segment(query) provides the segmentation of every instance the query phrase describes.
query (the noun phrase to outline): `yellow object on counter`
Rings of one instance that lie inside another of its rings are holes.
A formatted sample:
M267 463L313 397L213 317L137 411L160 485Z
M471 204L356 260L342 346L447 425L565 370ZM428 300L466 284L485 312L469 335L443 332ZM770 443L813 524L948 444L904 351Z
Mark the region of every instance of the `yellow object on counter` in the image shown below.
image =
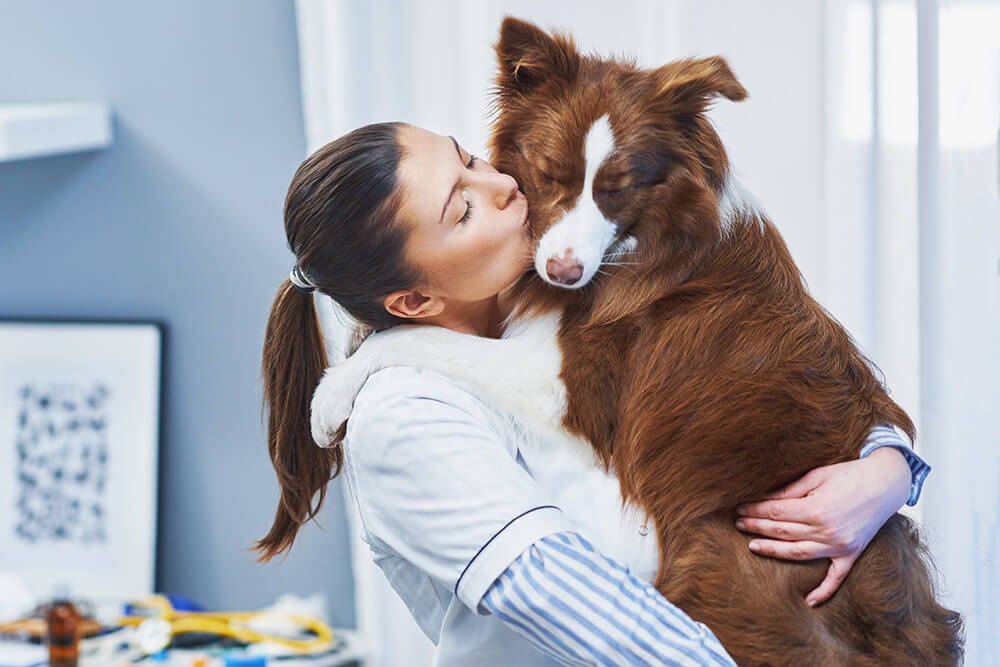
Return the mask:
M124 626L138 626L151 619L165 621L169 628L164 647L169 643L169 638L176 634L192 632L207 633L230 637L247 642L268 642L282 645L296 651L309 652L325 647L333 641L333 632L325 623L313 617L290 613L266 611L262 612L198 612L176 611L167 597L160 595L154 595L132 604L158 610L159 616L123 616L118 623ZM277 615L315 633L317 637L305 640L297 640L258 632L247 627L246 623L258 617Z

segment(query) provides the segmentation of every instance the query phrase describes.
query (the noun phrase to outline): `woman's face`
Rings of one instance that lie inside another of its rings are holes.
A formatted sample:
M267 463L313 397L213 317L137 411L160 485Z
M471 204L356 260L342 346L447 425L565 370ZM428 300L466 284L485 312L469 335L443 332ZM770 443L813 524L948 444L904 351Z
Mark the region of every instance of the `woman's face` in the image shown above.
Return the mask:
M421 287L430 293L448 300L471 302L493 297L510 285L531 266L534 246L527 222L528 212L527 200L512 177L498 172L488 163L467 153L454 139L412 126L400 128L399 140L405 151L398 173L403 193L401 212L411 229L406 248L407 259L426 275L427 284Z

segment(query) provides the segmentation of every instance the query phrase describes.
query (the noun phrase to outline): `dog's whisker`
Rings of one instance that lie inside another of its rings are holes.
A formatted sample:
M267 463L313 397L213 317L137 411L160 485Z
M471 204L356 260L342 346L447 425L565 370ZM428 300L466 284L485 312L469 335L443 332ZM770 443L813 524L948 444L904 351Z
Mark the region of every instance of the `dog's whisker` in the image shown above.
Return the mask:
M601 263L601 267L608 266L619 266L630 273L638 279L641 275L636 271L627 267L638 265L642 263L637 262L633 263L625 263L607 262ZM612 275L606 271L599 267L597 272L607 275Z

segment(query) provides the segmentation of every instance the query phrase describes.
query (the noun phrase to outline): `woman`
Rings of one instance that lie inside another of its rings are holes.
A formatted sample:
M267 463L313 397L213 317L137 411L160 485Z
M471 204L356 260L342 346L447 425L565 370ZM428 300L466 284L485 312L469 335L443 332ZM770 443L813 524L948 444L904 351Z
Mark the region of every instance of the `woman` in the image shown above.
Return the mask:
M733 664L710 630L669 603L644 580L591 546L585 536L606 533L608 518L590 517L578 507L557 507L561 489L581 488L595 507L613 506L618 488L606 474L556 485L552 461L542 462L518 445L520 433L458 383L441 375L410 368L388 368L373 375L358 397L340 447L320 450L310 439L309 400L327 362L310 291L327 293L360 322L377 330L403 323L424 322L479 336L498 337L508 310L507 291L531 265L532 240L524 224L527 202L513 179L464 151L455 140L400 123L363 126L314 153L296 171L285 204L286 236L298 262L271 308L264 348L265 401L269 409L269 449L283 491L272 531L256 545L265 560L290 548L298 528L319 511L329 479L344 469L375 559L426 634L438 644L438 664L516 665L545 664ZM818 468L764 501L743 506L738 528L760 535L749 546L760 554L793 559L832 558L828 576L806 599L814 605L831 596L880 525L906 501L915 503L928 468L889 427L874 429L856 461ZM642 562L643 541L636 538L617 559L633 565ZM627 525L631 517L623 514L611 519ZM617 542L606 538L602 551Z

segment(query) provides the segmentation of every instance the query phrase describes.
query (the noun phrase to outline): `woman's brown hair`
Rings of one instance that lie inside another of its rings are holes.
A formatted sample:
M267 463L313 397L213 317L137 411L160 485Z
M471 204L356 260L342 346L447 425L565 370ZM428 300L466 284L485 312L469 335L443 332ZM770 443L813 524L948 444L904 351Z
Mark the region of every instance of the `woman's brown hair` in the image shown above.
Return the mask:
M401 199L396 172L405 151L398 140L401 123L379 123L359 128L317 150L298 167L289 187L284 206L285 234L299 270L317 290L331 297L362 325L377 331L406 321L385 311L381 298L396 290L412 288L421 277L403 258L408 229L398 220ZM268 450L280 484L280 499L272 528L254 547L263 562L290 549L301 525L314 518L323 503L328 482L339 474L342 464L341 442L346 432L343 424L330 448L319 448L310 435L310 403L312 395L328 363L313 295L299 289L286 279L280 286L269 314L262 355L263 399L268 416Z

